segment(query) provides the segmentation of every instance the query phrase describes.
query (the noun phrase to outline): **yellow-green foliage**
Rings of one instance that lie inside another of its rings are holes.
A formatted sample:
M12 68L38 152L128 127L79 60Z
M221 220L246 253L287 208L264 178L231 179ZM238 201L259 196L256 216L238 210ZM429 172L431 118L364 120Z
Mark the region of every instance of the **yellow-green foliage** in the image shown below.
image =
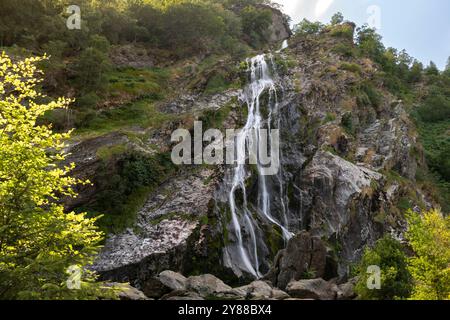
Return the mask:
M415 254L409 261L409 270L414 280L414 287L411 299L416 300L450 300L450 217L444 217L438 210L432 210L421 215L410 211L407 216L409 226L406 236Z
M44 97L36 90L39 80L36 64L46 58L31 58L15 63L3 52L0 57L0 299L82 299L95 298L99 295L112 295L112 291L104 289L100 285L95 283L95 276L92 272L84 271L81 278L81 290L69 290L66 283L68 276L66 269L71 266L84 266L91 263L103 235L98 230L93 219L88 219L84 214L66 213L58 200L63 196L77 196L70 186L85 183L67 175L74 166L58 167L56 162L64 160L64 140L68 138L70 133L59 134L53 133L50 126L36 125L36 120L47 111L67 107L71 101L63 98L47 103L42 102Z

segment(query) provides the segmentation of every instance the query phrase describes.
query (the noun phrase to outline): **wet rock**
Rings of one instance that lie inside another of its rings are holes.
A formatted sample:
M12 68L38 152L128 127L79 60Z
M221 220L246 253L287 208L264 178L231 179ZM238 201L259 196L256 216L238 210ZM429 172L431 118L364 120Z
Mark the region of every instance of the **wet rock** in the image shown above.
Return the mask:
M336 299L337 293L336 294L337 289L336 285L319 278L319 279L306 280L294 281L289 283L287 287L287 291L290 296L296 298L303 299L326 300L332 300Z
M272 268L266 277L269 280L276 286L283 289L293 280L299 280L304 277L309 272L314 272L314 276L321 277L325 274L327 250L320 238L311 236L308 232L301 232L289 241L286 249L280 251L276 258Z

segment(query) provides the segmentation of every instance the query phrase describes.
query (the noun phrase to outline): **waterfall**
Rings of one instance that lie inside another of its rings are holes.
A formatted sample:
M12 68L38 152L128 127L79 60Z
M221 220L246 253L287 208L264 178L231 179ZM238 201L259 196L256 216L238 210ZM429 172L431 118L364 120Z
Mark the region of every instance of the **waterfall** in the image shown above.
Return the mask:
M234 169L231 187L228 198L231 215L232 230L236 238L237 254L241 258L239 262L234 261L243 270L247 271L256 278L260 278L259 261L256 231L258 218L281 229L284 240L287 241L292 235L287 228L287 221L282 191L281 172L278 177L281 204L283 209L281 223L272 214L271 190L268 185L268 177L263 174L264 167L257 160L258 195L257 200L256 217L252 215L247 199L246 181L249 174L245 161L247 157L246 151L250 149L249 142L250 134L256 136L256 142L268 138L260 130L264 128L270 130L272 125L272 116L278 112L278 103L276 86L266 59L270 60L273 66L272 56L260 55L247 60L248 70L250 77L250 83L244 88L243 99L248 109L248 115L245 127L236 135L236 157L237 163ZM237 203L236 196L239 191L242 195L242 205ZM269 98L267 103L262 102L261 97L267 92ZM268 115L267 119L263 118L262 108L267 107ZM245 230L247 237L242 236ZM277 127L280 123L275 121Z

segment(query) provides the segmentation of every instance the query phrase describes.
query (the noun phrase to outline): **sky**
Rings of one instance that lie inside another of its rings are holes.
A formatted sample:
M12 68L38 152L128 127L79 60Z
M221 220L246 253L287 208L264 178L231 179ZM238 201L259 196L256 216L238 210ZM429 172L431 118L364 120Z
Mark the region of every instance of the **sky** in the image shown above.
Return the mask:
M400 50L405 49L413 57L427 65L432 61L436 63L440 69L444 69L450 54L450 0L445 0L275 0L273 1L283 5L283 11L291 17L295 24L304 18L313 21L329 22L332 15L337 12L342 12L346 20L354 21L359 26L367 23L371 26L377 28L379 33L383 36L383 42L386 47L393 47Z

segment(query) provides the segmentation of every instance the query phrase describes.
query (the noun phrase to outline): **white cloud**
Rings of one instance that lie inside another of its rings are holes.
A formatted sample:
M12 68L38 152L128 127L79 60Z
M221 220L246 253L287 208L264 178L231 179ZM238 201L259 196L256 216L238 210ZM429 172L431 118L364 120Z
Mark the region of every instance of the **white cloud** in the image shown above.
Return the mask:
M318 18L325 14L332 4L333 4L334 0L318 0L315 9L315 14L316 18Z
M323 17L334 3L334 0L273 0L276 2L283 5L284 9L284 12L291 16L294 22L298 22L305 18L312 21L321 20Z

